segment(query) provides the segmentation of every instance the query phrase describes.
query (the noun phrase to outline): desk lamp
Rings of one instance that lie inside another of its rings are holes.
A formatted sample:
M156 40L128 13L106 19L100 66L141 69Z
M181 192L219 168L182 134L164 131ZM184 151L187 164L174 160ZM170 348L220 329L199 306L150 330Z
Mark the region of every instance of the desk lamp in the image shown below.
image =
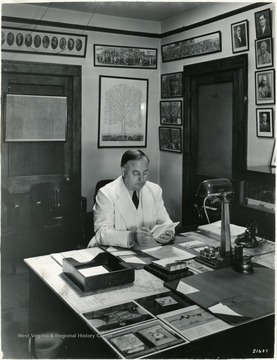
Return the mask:
M211 251L208 255L203 249L200 253L200 257L198 260L206 264L215 268L220 268L227 267L231 265L231 242L230 225L229 206L229 202L227 199L227 195L232 194L232 183L228 179L224 178L220 178L216 179L209 179L201 182L196 193L196 196L204 198L204 205L208 198L214 197L219 199L219 201L221 204L221 225L220 248L218 254L215 256L211 256Z

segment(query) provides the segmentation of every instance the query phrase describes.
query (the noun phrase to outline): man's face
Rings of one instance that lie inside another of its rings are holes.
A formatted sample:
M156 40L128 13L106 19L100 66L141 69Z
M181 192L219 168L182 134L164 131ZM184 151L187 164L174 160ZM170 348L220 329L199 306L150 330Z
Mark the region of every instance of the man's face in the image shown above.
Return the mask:
M261 45L261 50L262 54L265 54L266 50L267 50L267 46L266 42L262 42Z
M261 15L259 19L260 26L263 27L264 27L266 23L266 19L265 19L264 15Z
M237 36L240 37L241 35L241 27L238 27L237 30Z
M265 76L263 76L262 80L263 86L266 86L267 84L267 77Z
M262 114L262 121L265 125L267 122L267 114L263 113L265 114Z
M131 160L126 163L121 169L124 182L128 190L133 191L137 191L141 189L145 184L146 183L149 172L149 165L148 161L144 156L142 159L136 160Z

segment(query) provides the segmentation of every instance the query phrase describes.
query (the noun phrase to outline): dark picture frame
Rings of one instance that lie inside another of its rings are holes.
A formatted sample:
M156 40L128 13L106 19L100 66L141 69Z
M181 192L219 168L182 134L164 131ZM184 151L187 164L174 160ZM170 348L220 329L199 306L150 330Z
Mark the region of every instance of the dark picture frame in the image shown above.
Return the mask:
M160 101L160 124L163 125L182 125L182 102L181 100L171 101L173 100L169 100L167 101Z
M157 69L157 48L144 48L136 47L122 46L106 45L94 44L94 66L109 67L131 68L152 69Z
M255 73L255 87L256 103L257 105L264 104L274 104L275 102L275 71L276 70L272 69L271 70L257 71Z
M233 24L231 24L232 47L232 53L236 53L249 50L249 33L248 20L242 20L244 21L237 22Z
M33 53L37 54L62 56L81 57L85 57L87 48L87 35L73 34L69 33L44 31L18 28L2 27L1 31L2 41L2 51L9 52Z
M146 147L147 141L148 96L148 79L123 77L99 76L99 115L98 138L98 148L117 147Z
M272 67L273 65L273 45L272 38L268 37L270 38L265 38L257 40L255 40L255 50L256 64L256 68L261 68Z
M270 166L272 167L276 167L276 139L274 142L272 154L271 158L271 162Z
M173 73L163 74L161 76L161 98L165 99L166 98L171 98L182 97L183 95L183 72L177 72Z
M159 129L159 142L160 150L163 151L167 151L171 152L182 153L182 143L181 128L179 127L164 127L160 126Z
M273 112L273 108L257 108L256 111L256 121L257 137L269 138L273 138L274 134Z
M272 35L271 13L271 10L269 9L265 9L254 14L255 18L255 23L256 37L257 39L261 39L267 37L271 37ZM264 32L262 28L263 26L265 27L264 30Z
M221 32L219 31L210 33L190 38L184 40L163 45L161 49L162 53L162 61L165 62L173 61L192 57L205 55L222 51L221 36Z

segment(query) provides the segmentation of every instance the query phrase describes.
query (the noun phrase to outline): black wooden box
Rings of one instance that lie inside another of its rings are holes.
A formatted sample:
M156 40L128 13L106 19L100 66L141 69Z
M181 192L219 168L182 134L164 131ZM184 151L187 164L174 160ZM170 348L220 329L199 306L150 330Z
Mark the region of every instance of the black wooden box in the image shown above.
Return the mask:
M85 263L81 263L72 258L63 258L63 272L78 286L85 292L96 290L113 286L123 285L125 284L134 282L134 269L124 262L106 251L97 255L94 259L90 261ZM100 266L103 267L107 272L105 273L86 276L79 271L81 270L87 269L89 270Z

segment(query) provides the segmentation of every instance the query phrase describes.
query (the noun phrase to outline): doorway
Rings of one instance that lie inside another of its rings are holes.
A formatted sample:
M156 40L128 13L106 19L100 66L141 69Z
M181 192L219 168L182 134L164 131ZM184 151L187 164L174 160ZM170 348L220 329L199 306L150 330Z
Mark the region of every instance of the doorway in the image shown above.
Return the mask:
M184 114L185 118L184 127L183 187L183 225L199 224L198 214L195 210L195 194L200 183L204 180L214 178L227 178L233 182L234 186L238 171L246 166L247 114L247 65L248 61L247 54L184 67Z

